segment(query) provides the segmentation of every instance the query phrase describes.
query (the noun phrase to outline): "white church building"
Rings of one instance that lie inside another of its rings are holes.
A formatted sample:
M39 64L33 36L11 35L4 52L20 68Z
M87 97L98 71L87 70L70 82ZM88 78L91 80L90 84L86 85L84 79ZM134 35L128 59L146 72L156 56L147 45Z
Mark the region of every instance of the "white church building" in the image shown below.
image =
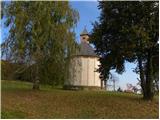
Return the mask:
M75 55L71 57L70 65L69 70L69 79L65 81L65 88L74 89L100 89L101 87L101 81L99 77L99 72L97 72L98 66L101 63L98 60L99 58L94 51L94 50L90 45L88 39L89 41L89 35L86 29L84 29L82 33L80 35L81 42L80 47L80 51Z

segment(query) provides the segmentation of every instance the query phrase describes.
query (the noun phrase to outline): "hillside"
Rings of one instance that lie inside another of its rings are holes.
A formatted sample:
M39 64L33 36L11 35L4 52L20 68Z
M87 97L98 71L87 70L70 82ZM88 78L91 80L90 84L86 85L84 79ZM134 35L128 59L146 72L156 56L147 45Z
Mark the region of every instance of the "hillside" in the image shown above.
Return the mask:
M2 91L2 107L2 118L158 118L158 96L152 101L148 102L142 100L140 95L131 94L114 92L94 91L69 91L58 89L53 89L48 86L41 86L41 91L35 91L31 90L33 84L27 82L7 81L1 81Z

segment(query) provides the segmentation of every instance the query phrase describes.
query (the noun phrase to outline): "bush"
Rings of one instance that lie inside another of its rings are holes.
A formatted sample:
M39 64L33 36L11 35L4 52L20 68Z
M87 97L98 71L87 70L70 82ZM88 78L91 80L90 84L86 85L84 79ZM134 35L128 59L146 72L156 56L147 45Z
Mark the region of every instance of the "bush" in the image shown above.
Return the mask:
M123 92L123 91L120 87L116 90L119 92Z

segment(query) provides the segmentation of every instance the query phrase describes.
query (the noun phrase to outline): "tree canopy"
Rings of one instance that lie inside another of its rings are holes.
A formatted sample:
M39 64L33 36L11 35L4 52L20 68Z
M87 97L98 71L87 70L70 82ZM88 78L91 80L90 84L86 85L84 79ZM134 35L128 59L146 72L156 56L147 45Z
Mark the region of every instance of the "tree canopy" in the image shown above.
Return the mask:
M2 44L2 54L5 59L11 61L15 63L19 63L24 64L29 67L32 66L32 71L36 71L35 74L35 78L31 77L36 85L39 81L43 83L47 82L51 84L62 84L64 80L68 76L66 71L68 66L68 62L70 57L76 50L77 45L75 41L75 37L74 28L79 19L78 12L70 7L69 2L55 1L50 1L42 2L38 1L34 2L26 1L21 2L15 1L9 2L3 2L2 11L3 14L2 19L5 18L5 25L10 28L8 37Z
M157 17L159 13L158 12L159 3L155 1L145 2L141 1L131 2L99 2L99 6L98 6L101 11L100 17L99 18L99 22L95 22L93 25L94 27L92 31L91 37L91 41L96 47L96 52L101 56L100 60L101 64L99 71L101 72L101 76L102 80L106 80L108 77L111 69L116 69L117 72L121 74L125 71L125 61L137 63L137 71L140 75L141 82L141 86L143 91L144 99L152 99L154 91L153 90L153 75L154 75L153 71L158 71L155 66L159 63L158 58L159 54L158 47L158 38L159 40L158 31L158 24L159 18Z

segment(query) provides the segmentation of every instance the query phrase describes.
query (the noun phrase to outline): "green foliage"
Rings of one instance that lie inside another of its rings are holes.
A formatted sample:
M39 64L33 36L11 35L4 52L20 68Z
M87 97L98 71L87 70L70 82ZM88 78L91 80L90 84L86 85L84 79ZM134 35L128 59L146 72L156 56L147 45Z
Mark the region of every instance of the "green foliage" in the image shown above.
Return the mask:
M155 67L156 63L152 61L153 57L159 56L158 55L158 16L158 10L159 2L149 2L137 1L135 2L99 2L99 9L101 9L100 22L96 22L93 24L94 28L92 32L91 38L91 42L96 46L96 52L101 56L100 60L101 64L99 71L101 72L101 76L102 80L104 80L109 77L109 73L111 69L116 69L117 72L121 74L125 71L125 61L132 62L136 62L138 66L138 73L140 73L141 81L142 85L148 89L147 95L151 94L150 95L149 99L152 98L153 78L153 71L159 70Z
M31 77L34 77L29 73L31 73L31 69L33 69L33 65L28 67L24 64L13 63L9 61L1 60L1 79L4 80L13 80L11 79L25 81L30 81L31 83Z
M9 80L14 78L14 74L13 71L15 70L15 66L12 65L14 64L11 64L6 61L1 60L1 79L5 80ZM9 73L9 74L8 75L8 73Z
M68 70L67 66L70 56L76 51L77 45L75 41L75 34L73 29L79 19L78 12L71 8L68 2L49 1L45 2L38 1L34 2L25 1L21 2L17 1L13 1L15 2L6 3L3 9L3 16L6 20L5 25L10 27L9 36L2 45L2 52L5 57L11 61L15 63L25 64L25 70L32 66L31 76L35 75L36 77L32 77L32 81L38 79L42 83L47 83L55 85L56 84L62 84L67 75L66 71Z

